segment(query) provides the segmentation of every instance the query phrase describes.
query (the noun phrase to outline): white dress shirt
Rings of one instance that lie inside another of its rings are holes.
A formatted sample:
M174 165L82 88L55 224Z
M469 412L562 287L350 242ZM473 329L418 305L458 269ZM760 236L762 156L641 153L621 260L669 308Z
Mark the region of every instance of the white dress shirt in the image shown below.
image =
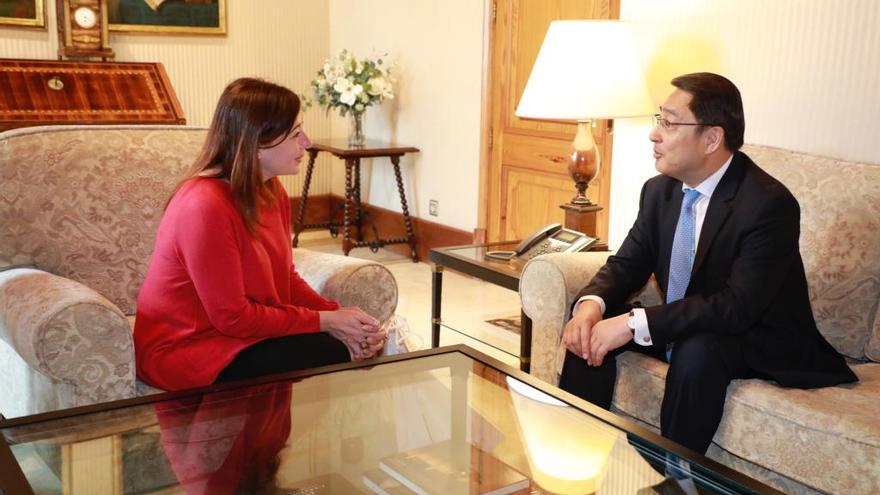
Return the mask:
M712 194L732 161L733 155L731 155L722 167L694 188L702 194L695 202L693 206L695 216L694 246L696 250L699 241L703 223ZM633 340L638 344L644 346L649 346L653 344L650 334L645 310L641 308L633 308L635 327ZM605 301L600 297L593 295L586 295L579 299L572 312L577 312L579 304L585 300L593 300L600 305L603 317L606 309ZM688 185L682 184L682 189L690 189Z

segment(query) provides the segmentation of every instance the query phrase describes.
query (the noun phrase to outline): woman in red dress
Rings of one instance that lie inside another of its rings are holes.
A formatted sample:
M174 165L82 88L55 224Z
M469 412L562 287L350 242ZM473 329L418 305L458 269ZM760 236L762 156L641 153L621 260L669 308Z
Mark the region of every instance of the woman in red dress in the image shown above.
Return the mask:
M385 338L376 319L358 308L344 308L318 294L298 275L291 260L289 199L277 176L297 173L310 142L301 126L299 97L288 89L259 79L244 78L231 82L221 95L201 154L172 194L159 227L149 268L138 298L134 338L138 376L147 383L171 391L219 382L368 358L380 350Z

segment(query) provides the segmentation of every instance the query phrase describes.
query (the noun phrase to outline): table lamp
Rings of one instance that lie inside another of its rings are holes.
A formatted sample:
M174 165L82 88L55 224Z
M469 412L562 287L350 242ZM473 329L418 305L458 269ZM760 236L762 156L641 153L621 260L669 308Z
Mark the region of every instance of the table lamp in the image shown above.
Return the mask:
M578 126L568 166L569 173L576 185L577 194L570 202L561 206L566 212L566 227L592 235L578 227L585 224L577 218L590 214L595 229L595 215L601 208L590 201L585 194L588 184L599 174L600 158L590 127L594 120L642 116L654 114L654 106L648 94L643 73L628 24L619 21L603 20L564 20L551 22L515 113L523 119L576 122Z

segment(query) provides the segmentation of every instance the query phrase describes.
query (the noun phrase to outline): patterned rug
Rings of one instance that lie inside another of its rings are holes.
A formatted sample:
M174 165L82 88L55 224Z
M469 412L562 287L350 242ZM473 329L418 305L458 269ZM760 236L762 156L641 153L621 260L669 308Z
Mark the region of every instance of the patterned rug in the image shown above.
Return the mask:
M488 323L519 335L521 331L521 315L516 315L504 318L498 318L487 320L486 319L486 323Z

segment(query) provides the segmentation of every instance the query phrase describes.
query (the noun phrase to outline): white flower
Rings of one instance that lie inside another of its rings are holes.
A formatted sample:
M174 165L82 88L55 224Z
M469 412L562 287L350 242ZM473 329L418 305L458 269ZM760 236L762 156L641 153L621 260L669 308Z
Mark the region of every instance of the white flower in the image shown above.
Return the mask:
M363 87L360 85L353 85L346 91L342 92L339 98L341 102L349 106L353 106L356 101L358 96L363 92Z
M338 77L332 89L338 93L345 93L350 91L352 86L351 81L343 77Z
M385 89L386 82L384 77L378 77L372 78L367 82L370 88L369 93L375 96L382 95Z

